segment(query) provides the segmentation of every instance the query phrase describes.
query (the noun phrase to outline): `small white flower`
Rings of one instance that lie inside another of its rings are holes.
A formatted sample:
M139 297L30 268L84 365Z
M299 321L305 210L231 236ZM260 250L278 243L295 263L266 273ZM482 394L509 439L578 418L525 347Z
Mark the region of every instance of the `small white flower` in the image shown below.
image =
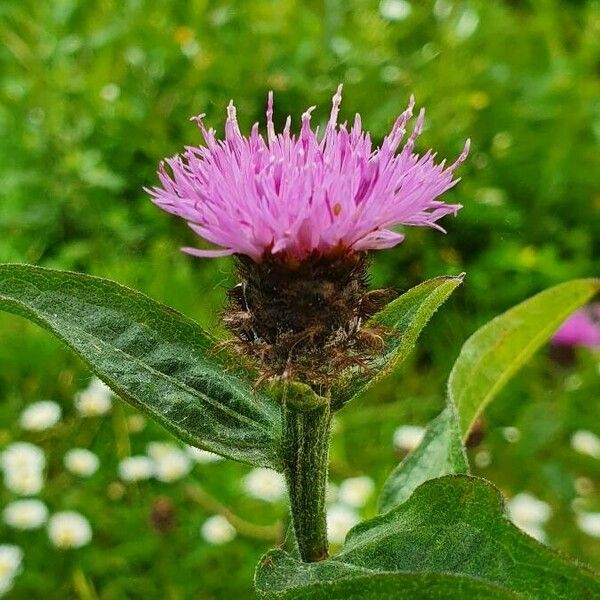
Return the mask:
M103 415L110 411L112 404L111 396L112 392L103 382L94 377L87 388L77 393L75 397L75 406L80 415L84 417L94 417Z
M37 471L19 470L9 474L5 473L4 482L7 489L18 495L25 496L29 496L39 494L43 488L44 484L43 474Z
M191 446L187 446L186 451L195 463L203 464L222 461L224 457L209 451L198 448Z
M516 495L507 502L508 515L515 525L541 542L546 542L546 536L542 525L548 521L552 513L551 508L547 503L540 500L528 493L524 492Z
M514 443L518 442L521 438L521 434L520 430L516 427L512 426L502 428L502 434L505 440L510 443Z
M204 539L211 544L218 545L224 544L231 541L235 538L237 533L236 530L229 522L226 518L220 515L214 515L206 520L201 527L201 533Z
M355 508L363 507L368 501L374 490L374 483L372 479L366 476L345 479L340 485L338 499L342 503Z
M23 551L18 546L6 544L2 544L0 547L0 595L2 595L9 591L12 587L14 578L20 572L23 558Z
M89 521L84 516L77 512L71 511L65 511L56 513L50 517L48 524L48 534L51 541L54 546L61 549L74 548L79 548L89 543L92 538L92 530Z
M45 457L43 452L39 447L27 442L16 442L9 445L4 451L1 456L1 460L2 468L6 471L10 471L20 469L28 469L43 470L45 466Z
M600 538L600 512L591 513L585 513L581 512L576 518L577 525L582 532L592 537Z
M192 468L192 462L189 454L174 444L163 442L152 442L147 445L147 452L154 462L154 475L160 481L168 483L176 481L181 479L188 475Z
M73 448L66 453L64 457L64 464L67 470L76 475L83 477L88 477L92 475L98 470L100 463L98 456L89 450L82 448Z
M412 13L412 6L407 0L381 0L379 7L379 12L384 19L391 21L398 21L406 19Z
M541 543L546 543L547 539L547 536L545 531L541 525L533 523L526 523L518 525L519 528Z
M152 459L157 460L167 455L175 449L179 448L172 443L159 441L155 441L153 442L149 442L146 446L146 452Z
M127 418L127 424L128 430L132 433L138 433L142 431L146 426L146 419L141 415L136 413L131 415Z
M284 477L280 474L268 468L255 468L243 478L243 485L246 492L250 495L256 498L271 502L279 500L286 495L286 485Z
M330 542L336 544L342 544L349 530L359 522L359 517L355 510L343 504L332 504L327 511L327 534Z
M482 468L487 468L491 464L492 460L492 456L490 452L486 449L482 449L476 453L474 457L474 461L477 467Z
M19 571L21 567L23 556L23 552L21 548L17 546L9 544L0 544L0 577L14 577Z
M414 450L421 442L425 434L425 428L419 426L405 425L399 427L395 430L393 438L394 446L398 449L406 452Z
M181 450L177 450L155 462L155 476L158 480L166 483L170 483L181 479L188 475L191 470L192 464L188 455Z
M43 451L38 447L32 444L25 442L17 442L8 446L0 456L0 463L4 472L4 483L7 488L20 495L31 495L39 493L43 487L43 472L45 465L45 457Z
M62 411L60 405L53 401L45 400L33 403L26 407L21 413L19 422L22 428L29 431L42 431L50 428L57 424L60 420Z
M7 525L16 529L27 530L40 528L46 522L48 515L48 510L46 506L42 501L35 499L28 499L24 500L18 500L10 503L4 508L3 515L3 520Z
M588 455L594 457L592 458L600 459L600 438L592 432L587 430L578 430L571 436L571 445L574 450L579 453Z
M119 477L124 481L128 482L132 482L150 479L154 473L154 462L150 457L140 455L128 457L120 461L118 468Z

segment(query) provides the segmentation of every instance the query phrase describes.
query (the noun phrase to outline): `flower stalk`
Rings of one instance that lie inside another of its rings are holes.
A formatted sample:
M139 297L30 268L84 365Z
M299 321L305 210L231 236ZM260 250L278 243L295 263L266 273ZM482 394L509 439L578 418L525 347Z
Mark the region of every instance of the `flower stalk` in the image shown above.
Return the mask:
M326 559L328 555L326 512L326 498L331 420L331 410L329 400L316 395L309 387L294 383L295 392L302 389L302 394L285 394L282 407L283 413L283 445L285 472L289 495L292 520L296 539L302 560L306 562L314 562Z

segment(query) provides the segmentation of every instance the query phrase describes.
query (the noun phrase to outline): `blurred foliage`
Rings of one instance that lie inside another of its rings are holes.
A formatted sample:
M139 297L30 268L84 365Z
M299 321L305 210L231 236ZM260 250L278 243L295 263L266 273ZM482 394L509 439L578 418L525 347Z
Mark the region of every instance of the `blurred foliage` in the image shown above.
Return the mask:
M468 272L464 286L427 328L421 348L400 373L341 414L334 440L333 477L370 473L380 484L397 459L390 442L394 428L401 423L425 423L443 404L444 380L463 340L485 320L543 288L570 278L597 274L600 251L600 193L598 189L600 126L600 3L596 0L456 1L353 0L151 1L0 0L0 260L41 264L103 275L136 287L214 328L230 277L230 260L194 260L176 250L195 241L186 225L154 208L141 188L154 183L157 161L201 139L189 117L204 111L210 124L222 131L226 103L234 97L243 126L263 118L267 89L275 90L277 122L317 104L317 118L325 119L335 85L345 82L342 116L349 118L358 110L376 139L381 139L412 93L427 110L427 128L418 143L452 160L468 136L473 140L472 155L459 173L464 179L447 197L465 205L456 219L446 219L447 235L411 229L403 246L376 255L373 283L405 289L433 275ZM205 515L189 502L181 485L144 484L113 500L108 497L114 474L116 413L94 431L73 423L47 441L59 466L64 448L88 443L106 465L91 482L74 482L59 473L41 495L55 510L76 507L90 517L95 533L94 545L70 555L48 552L43 532L26 537L2 528L2 538L25 546L26 566L13 597L84 598L223 598L249 595L253 565L269 543L240 537L224 548L206 546L197 530ZM598 360L583 352L574 364L563 368L541 355L489 411L482 448L491 453L492 464L481 472L510 494L527 489L552 505L555 514L548 527L550 543L599 567L600 551L575 527L572 508L577 477L597 482L585 500L587 510L600 510L598 460L575 454L568 444L571 432L600 422ZM85 378L81 365L47 335L15 318L0 318L1 443L21 435L13 422L24 403L49 396L70 407L70 397ZM270 523L273 508L239 495L241 466L223 463L197 469L196 478L224 503L259 521ZM171 496L180 516L175 531L162 538L147 527L148 508L159 494ZM521 428L522 441L508 445L500 433L507 424ZM151 439L165 435L151 425L141 436Z

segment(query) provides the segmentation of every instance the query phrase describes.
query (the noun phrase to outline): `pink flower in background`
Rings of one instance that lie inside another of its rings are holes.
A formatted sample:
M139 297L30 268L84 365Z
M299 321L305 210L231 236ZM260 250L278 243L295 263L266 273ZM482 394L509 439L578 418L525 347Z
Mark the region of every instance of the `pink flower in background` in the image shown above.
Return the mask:
M579 346L593 348L600 348L600 303L596 303L588 306L576 312L566 320L553 336L552 341L555 345L566 346Z
M423 127L424 111L420 112L411 134L401 147L414 104L412 97L406 111L401 114L379 148L374 148L369 133L363 131L358 113L351 128L337 122L341 98L341 85L334 96L331 114L323 135L311 128L312 107L303 113L300 134L291 134L289 116L282 133L276 134L273 122L273 96L268 96L266 140L259 132L256 123L247 137L240 132L233 103L228 106L224 140L217 140L214 130L205 128L202 115L195 118L202 132L206 146L187 147L182 154L166 160L169 171L162 162L158 175L162 186L146 190L161 209L185 219L196 234L219 247L212 250L184 248L187 253L205 257L244 254L259 262L267 252L302 260L312 254L326 254L337 247L351 252L392 247L401 242L404 236L393 229L397 225L425 226L444 231L437 222L445 215L456 213L461 207L438 200L440 195L455 185L454 171L467 157L469 141L454 164L435 163L435 154L429 151L421 156L414 152L415 141Z

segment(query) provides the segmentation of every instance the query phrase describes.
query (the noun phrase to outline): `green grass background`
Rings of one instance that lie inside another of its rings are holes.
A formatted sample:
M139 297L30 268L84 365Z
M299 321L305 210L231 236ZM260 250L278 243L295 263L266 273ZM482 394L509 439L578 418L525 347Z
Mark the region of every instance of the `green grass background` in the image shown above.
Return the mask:
M579 0L442 0L405 3L411 12L399 21L384 19L378 2L370 0L240 0L236 1L52 0L0 0L0 260L54 266L109 277L138 288L214 329L226 289L233 283L229 259L197 260L178 253L178 247L196 243L185 224L153 207L141 187L154 184L157 161L201 140L190 116L205 111L208 123L221 131L227 102L234 98L243 128L263 117L267 90L274 89L278 124L317 103L316 119L326 119L332 93L339 82L345 83L342 117L350 119L357 110L378 141L413 94L427 110L427 126L418 148L434 147L442 157L456 157L466 137L472 137L472 154L460 171L463 181L445 198L465 205L456 219L446 218L447 235L413 229L402 246L375 256L372 283L405 289L433 275L467 272L465 284L428 327L418 351L399 373L340 415L334 441L332 478L368 473L380 484L398 459L391 444L392 432L401 423L424 424L442 407L446 377L464 339L489 318L539 290L570 278L597 275L600 252L600 101L600 2ZM41 496L53 510L76 508L88 516L94 529L94 543L81 551L62 553L51 549L44 532L17 533L0 524L1 540L20 544L26 552L25 568L12 593L13 598L250 598L253 566L271 543L241 535L224 547L212 547L201 539L198 528L210 512L190 499L185 487L195 480L221 502L252 522L266 524L285 516L285 509L247 498L239 480L249 469L231 462L196 467L192 477L176 484L145 483L115 493L117 459L167 435L151 423L137 435L127 431L126 408L118 406L110 417L90 422L75 418L71 397L89 378L81 364L46 334L18 318L0 316L0 445L23 438L42 445L50 457L49 481ZM482 449L491 452L491 466L474 471L494 481L508 496L526 489L552 505L554 514L547 528L551 544L599 568L599 544L576 529L572 506L575 479L585 476L595 484L583 502L588 510L600 510L598 461L575 453L568 442L576 428L598 429L600 384L597 357L579 351L575 364L559 368L543 350L488 411ZM22 434L15 421L23 405L43 397L62 403L67 421L57 430L40 435ZM102 469L85 483L62 472L63 451L82 444L100 454ZM157 497L172 499L178 525L165 536L152 531L147 518ZM522 429L522 441L509 445L500 430L510 424ZM0 489L2 505L13 497ZM374 514L374 500L364 514Z

